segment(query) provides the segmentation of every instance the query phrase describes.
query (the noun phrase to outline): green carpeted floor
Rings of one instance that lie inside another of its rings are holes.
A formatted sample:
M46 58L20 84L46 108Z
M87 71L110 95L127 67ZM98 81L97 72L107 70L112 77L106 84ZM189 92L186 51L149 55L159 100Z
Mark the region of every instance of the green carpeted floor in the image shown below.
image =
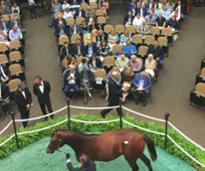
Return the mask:
M45 138L40 141L33 144L19 151L0 161L0 170L3 171L66 171L67 169L65 163L66 160L63 152L56 152L53 154L46 154L46 148L49 142L49 138ZM169 155L164 151L158 148L157 150L158 154L158 160L152 163L154 171L195 171L195 169L191 167L184 162L179 159ZM107 163L103 162L97 162L97 171L129 171L130 169L123 157L121 157L113 161ZM62 150L71 154L72 163L76 166L79 166L75 158L73 150L67 146L63 146ZM147 167L140 161L137 161L141 171L148 171ZM147 151L146 154L148 156Z

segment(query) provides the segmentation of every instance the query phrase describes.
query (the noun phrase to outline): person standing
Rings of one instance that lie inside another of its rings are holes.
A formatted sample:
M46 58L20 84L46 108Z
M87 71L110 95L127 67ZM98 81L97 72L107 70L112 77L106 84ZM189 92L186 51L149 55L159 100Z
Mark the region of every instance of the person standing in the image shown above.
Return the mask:
M49 113L52 113L53 111L50 98L50 93L51 89L50 84L48 81L43 80L41 76L39 75L37 76L36 76L34 80L33 91L34 93L37 97L41 110L44 116L45 115L46 115L48 110ZM45 120L49 119L47 118L49 117L45 117ZM51 115L51 118L53 118L53 115ZM47 107L47 111L46 108L46 106Z
M31 18L34 22L37 18L37 13L36 9L37 5L35 2L35 0L28 0L28 2L30 13Z
M22 119L27 119L29 118L30 110L33 105L32 100L32 96L28 88L22 83L18 85L18 89L17 90L14 94L14 100L16 103ZM22 123L24 128L27 127L28 123L28 121L23 121Z
M114 106L116 106L120 105L122 95L121 80L121 76L120 72L116 71L112 71L110 80L108 82L108 105L109 107ZM110 112L113 109L106 109L102 111L100 112L102 113L100 113L103 118L105 118L106 114ZM122 114L122 112L120 108L116 108L118 115L121 116Z

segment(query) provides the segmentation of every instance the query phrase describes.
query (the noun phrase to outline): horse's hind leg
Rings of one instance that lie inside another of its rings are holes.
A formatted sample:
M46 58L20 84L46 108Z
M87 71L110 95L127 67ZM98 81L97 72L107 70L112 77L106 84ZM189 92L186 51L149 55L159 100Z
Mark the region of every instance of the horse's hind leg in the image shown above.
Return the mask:
M149 169L149 171L153 171L150 160L143 154L140 156L140 158L146 165Z
M139 169L138 164L137 166L136 160L131 159L127 159L126 157L126 159L132 169L132 171L138 171Z

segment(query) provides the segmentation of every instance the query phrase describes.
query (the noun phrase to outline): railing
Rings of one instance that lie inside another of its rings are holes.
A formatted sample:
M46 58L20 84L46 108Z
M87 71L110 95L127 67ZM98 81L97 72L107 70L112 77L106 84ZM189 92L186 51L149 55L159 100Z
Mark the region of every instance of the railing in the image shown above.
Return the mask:
M164 136L165 138L165 148L166 150L167 143L166 139L168 139L182 152L189 158L195 162L202 167L205 168L205 164L201 162L195 158L190 154L174 140L174 138L169 135L167 130L167 126L169 126L172 128L185 139L191 143L204 152L205 152L205 148L195 142L181 131L173 124L169 121L168 120L168 114L165 115L165 119L155 118L157 117L152 117L142 113L137 112L127 107L123 106L101 107L90 107L78 106L70 105L69 101L68 100L68 105L56 111L46 115L41 116L28 119L15 119L13 114L12 120L0 131L0 135L2 135L12 124L14 127L14 134L8 137L5 141L0 144L0 147L4 146L8 142L15 137L16 141L17 148L19 147L18 142L18 137L19 135L30 134L43 131L60 125L67 122L68 124L68 128L71 129L71 122L90 124L106 124L115 122L119 122L120 128L122 128L124 123L130 126L149 133L155 134L159 136ZM89 121L71 118L70 111L70 109L91 110L92 110L115 109L119 108L124 111L128 112L137 116L151 120L156 122L163 123L165 126L165 131L161 132L142 127L143 126L136 125L128 121L121 116L119 119L110 120L102 121ZM63 120L58 123L53 124L46 127L34 130L27 131L21 132L17 132L16 127L16 123L26 121L34 121L46 118L47 117L53 115L57 115L63 112L66 112L67 109L67 118Z

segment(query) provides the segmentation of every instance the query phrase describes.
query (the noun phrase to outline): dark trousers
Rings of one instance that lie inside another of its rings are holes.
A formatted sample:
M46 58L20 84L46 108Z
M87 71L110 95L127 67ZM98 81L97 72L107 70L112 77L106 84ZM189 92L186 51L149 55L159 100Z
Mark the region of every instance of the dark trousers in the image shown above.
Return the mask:
M45 115L48 113L51 113L53 112L52 106L50 100L43 102L40 103L39 101L39 103L41 110L44 116ZM45 120L48 120L48 117L45 117ZM52 115L49 117L53 118L53 115ZM47 106L47 110L46 109ZM48 112L46 111L48 110Z
M101 111L101 115L104 116L106 116L109 112L113 110L114 109L105 109ZM116 110L119 116L122 116L122 109L120 108L116 108ZM109 102L108 107L115 106L119 105L119 102L118 104L114 104L110 103Z
M134 99L135 102L137 103L142 102L144 104L148 103L147 102L147 98L149 93L144 91L137 91L136 88L133 87L131 90L131 94Z
M37 17L36 6L32 5L34 6L29 6L29 8L31 19L37 19Z
M21 119L29 119L30 110L26 110L28 109L25 107L18 107L21 117ZM23 121L22 124L24 128L26 128L28 124L28 121Z

